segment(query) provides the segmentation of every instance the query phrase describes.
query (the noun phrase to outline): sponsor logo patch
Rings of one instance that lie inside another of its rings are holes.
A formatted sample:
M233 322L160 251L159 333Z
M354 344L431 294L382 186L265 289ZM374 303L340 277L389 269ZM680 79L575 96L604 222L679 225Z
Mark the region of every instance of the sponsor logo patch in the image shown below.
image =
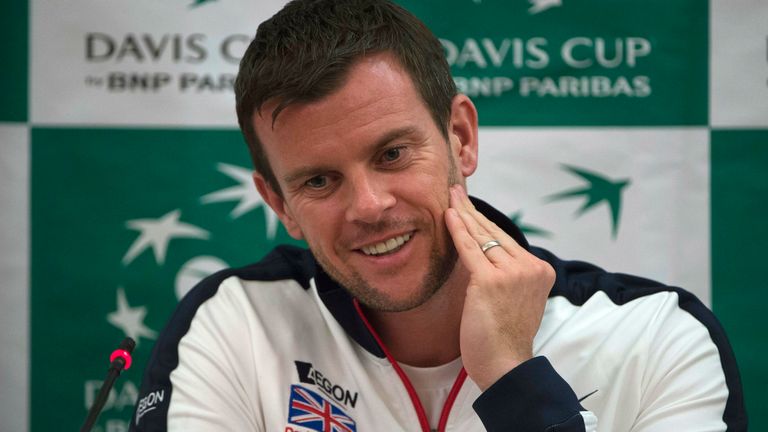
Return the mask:
M151 392L138 401L135 419L135 424L138 426L143 416L161 406L165 401L166 392L165 389L159 389Z
M301 383L310 384L314 385L329 397L354 409L358 399L358 392L353 392L338 385L330 381L322 372L317 369L310 363L300 361L296 360L295 363L299 379Z

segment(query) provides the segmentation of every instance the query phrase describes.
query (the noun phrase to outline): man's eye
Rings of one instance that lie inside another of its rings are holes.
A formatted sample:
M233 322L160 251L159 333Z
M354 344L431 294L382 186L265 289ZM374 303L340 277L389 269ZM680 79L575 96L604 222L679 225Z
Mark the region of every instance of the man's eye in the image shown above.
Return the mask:
M392 162L397 160L400 158L402 149L399 147L394 147L396 148L391 148L386 150L382 155L382 159L386 162Z
M327 184L327 178L324 176L315 176L306 181L305 183L308 187L317 189L325 187Z

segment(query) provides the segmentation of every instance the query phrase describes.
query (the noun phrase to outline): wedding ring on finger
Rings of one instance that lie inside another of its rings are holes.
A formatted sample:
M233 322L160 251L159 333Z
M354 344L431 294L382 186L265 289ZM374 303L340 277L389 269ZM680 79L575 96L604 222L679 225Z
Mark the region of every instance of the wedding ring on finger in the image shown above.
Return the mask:
M491 240L481 245L480 246L483 253L485 253L490 249L497 246L501 246L500 242L496 240Z

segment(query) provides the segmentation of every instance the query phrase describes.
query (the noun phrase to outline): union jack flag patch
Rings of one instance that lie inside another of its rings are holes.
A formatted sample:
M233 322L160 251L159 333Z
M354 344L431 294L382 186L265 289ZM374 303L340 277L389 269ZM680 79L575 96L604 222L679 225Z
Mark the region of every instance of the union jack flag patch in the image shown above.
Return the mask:
M292 384L289 406L288 422L295 425L301 426L314 431L323 432L356 432L356 422L350 417L340 408L328 401L320 395L301 386Z

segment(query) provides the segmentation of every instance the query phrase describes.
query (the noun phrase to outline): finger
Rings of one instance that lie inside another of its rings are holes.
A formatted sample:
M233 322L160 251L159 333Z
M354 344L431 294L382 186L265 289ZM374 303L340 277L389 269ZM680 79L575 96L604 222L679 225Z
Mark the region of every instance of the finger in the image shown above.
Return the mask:
M461 220L467 233L475 242L476 246L488 261L498 267L503 265L509 261L511 257L506 251L503 246L503 239L501 240L497 237L491 235L470 213L465 206L458 203L454 209ZM460 200L459 191L454 191L452 199L454 201ZM498 243L494 246L483 250L484 246L489 244Z
M450 208L445 211L445 219L446 225L450 233L459 257L464 265L471 273L475 273L487 271L492 264L486 256L481 250L476 240L469 232L457 209Z
M503 239L494 238L481 227L477 223L475 219L464 211L456 211L467 229L468 233L475 243L475 247L483 253L486 259L495 265L499 266L508 261L514 257L508 253L504 246ZM474 232L470 227L474 227Z
M490 241L498 239L481 224L477 216L475 216L476 211L470 202L465 199L465 195L460 188L455 188L452 192L451 203L464 223L468 232L476 241L478 245L482 245ZM480 219L484 216L479 215Z
M492 234L488 232L472 213L473 211L460 202L461 199L458 193L454 199L459 202L455 208L457 213L464 223L467 230L478 243L483 243L493 239Z
M499 241L506 252L514 256L525 250L513 238L491 220L477 210L464 189L458 186L458 196L460 200L460 204L474 220L474 223L478 226L477 231L485 233L490 239L494 239ZM484 242L479 243L484 245Z

